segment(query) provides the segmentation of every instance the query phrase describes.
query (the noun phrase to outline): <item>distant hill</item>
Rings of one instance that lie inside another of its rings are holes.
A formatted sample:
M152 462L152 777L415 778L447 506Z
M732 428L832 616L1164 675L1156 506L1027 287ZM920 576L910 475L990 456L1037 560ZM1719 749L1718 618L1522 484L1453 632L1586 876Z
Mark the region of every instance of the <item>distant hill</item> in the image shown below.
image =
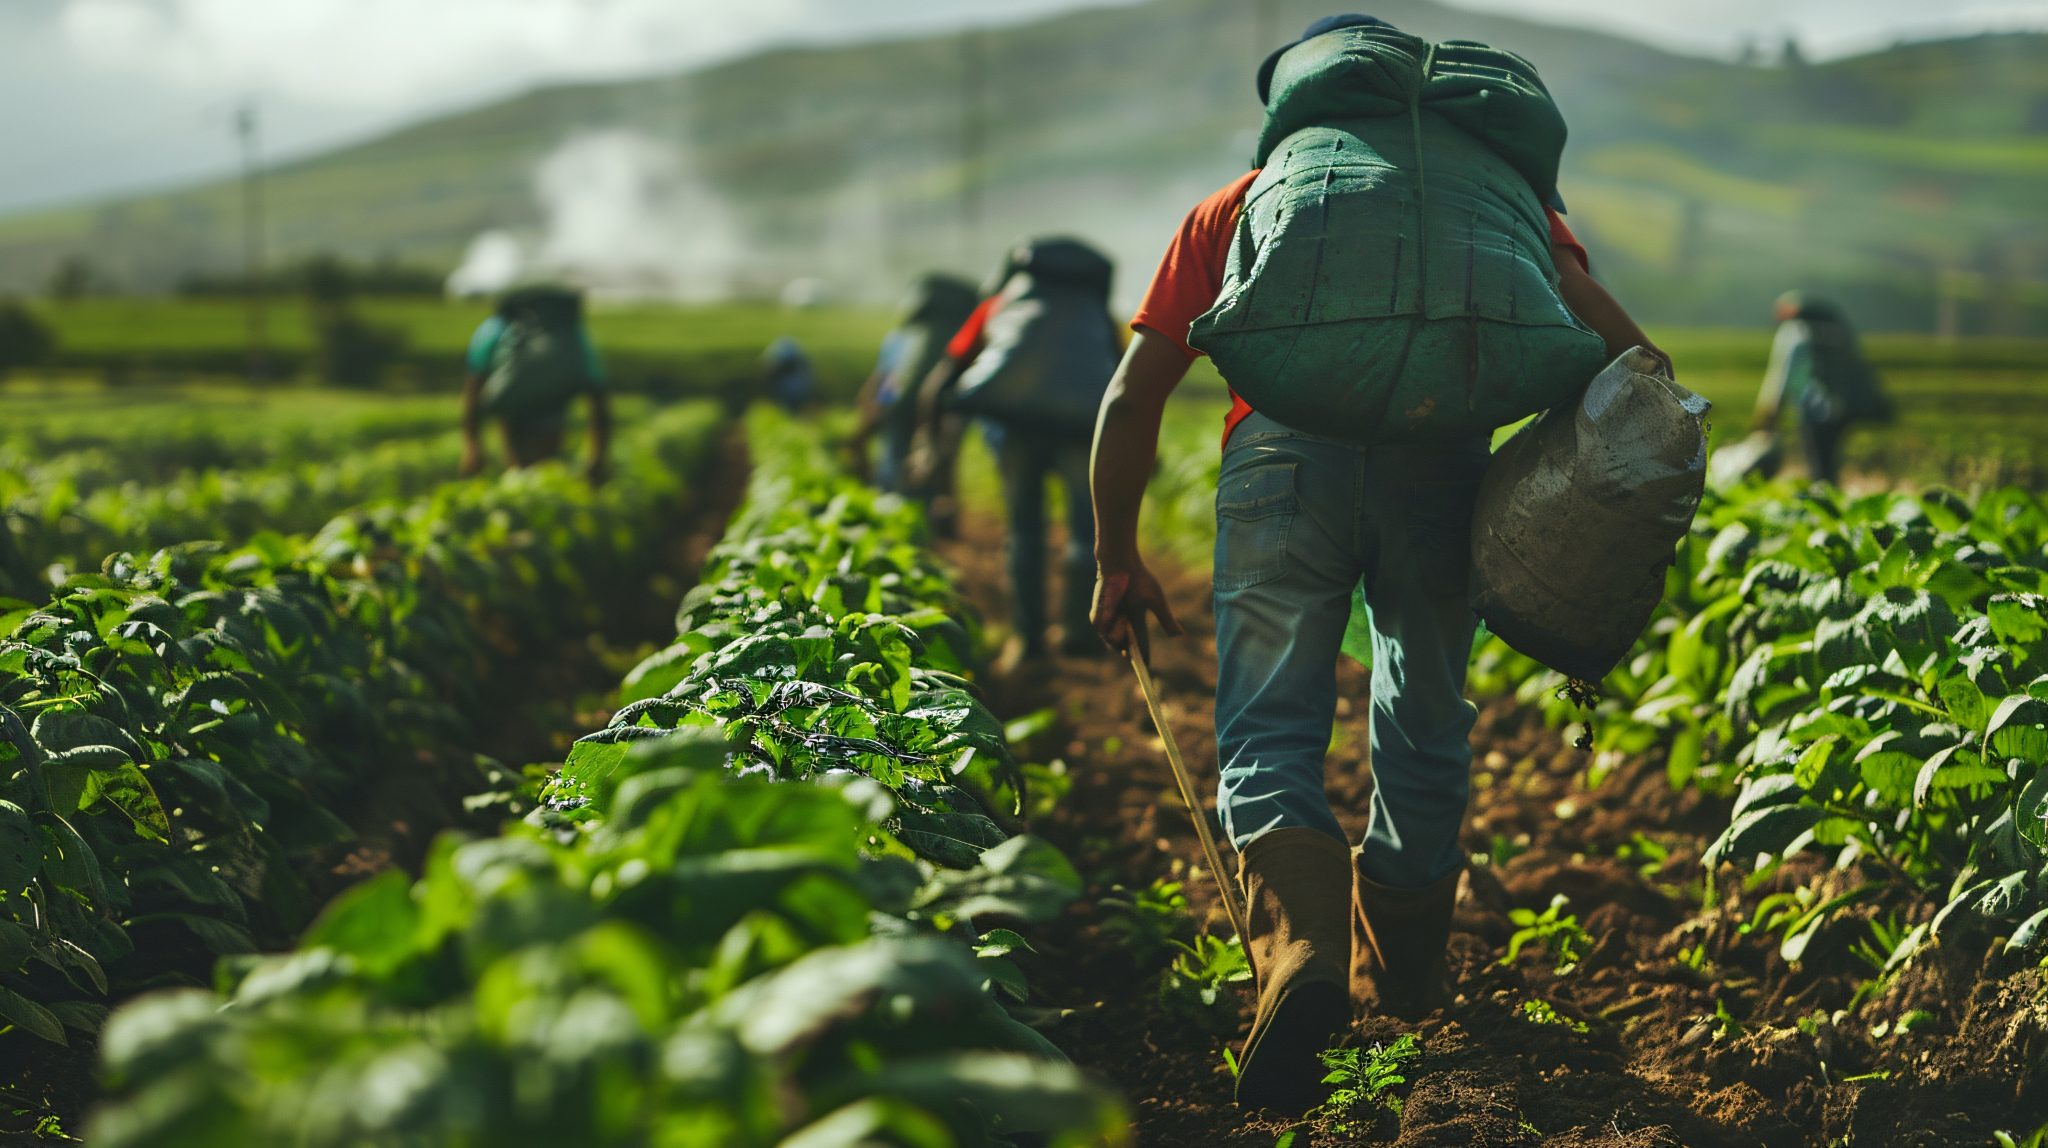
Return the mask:
M1259 115L1249 76L1265 45L1243 0L1157 0L972 34L769 53L691 73L629 82L555 87L436 120L274 171L268 183L270 245L280 257L320 251L456 265L473 236L499 228L602 281L704 294L771 294L792 278L813 278L838 295L886 297L928 264L982 274L1010 239L1030 231L1070 231L1098 240L1121 258L1123 297L1136 293L1185 209L1244 168ZM1912 45L1829 63L1751 65L1686 58L1616 37L1405 0L1373 10L1421 35L1481 39L1522 52L1538 64L1573 124L1563 190L1604 276L1651 318L1667 322L1756 322L1776 292L1813 284L1843 294L1871 326L2048 334L2048 35L2010 34ZM60 257L82 252L119 282L155 289L191 271L230 268L239 259L236 187L220 184L0 221L0 288L35 289ZM1322 0L1285 0L1279 26L1292 30L1328 8Z

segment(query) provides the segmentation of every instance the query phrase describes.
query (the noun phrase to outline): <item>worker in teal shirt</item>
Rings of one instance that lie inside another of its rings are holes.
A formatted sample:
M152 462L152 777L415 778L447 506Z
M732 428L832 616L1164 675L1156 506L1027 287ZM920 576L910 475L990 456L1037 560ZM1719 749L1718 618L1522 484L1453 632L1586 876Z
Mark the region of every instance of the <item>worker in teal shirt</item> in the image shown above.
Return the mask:
M1782 408L1789 404L1798 410L1800 439L1810 480L1832 483L1839 481L1843 441L1850 426L1858 422L1879 424L1891 421L1895 413L1877 374L1864 357L1857 334L1841 310L1832 303L1795 290L1778 298L1773 309L1779 325L1752 421L1753 428L1775 432Z
M592 482L602 481L607 472L610 432L610 412L603 368L584 326L581 294L572 290L533 286L508 293L474 333L468 350L462 421L465 444L461 473L472 476L482 468L480 425L486 415L500 422L509 466L521 468L560 456L570 404L580 395L589 398L592 445L586 472Z

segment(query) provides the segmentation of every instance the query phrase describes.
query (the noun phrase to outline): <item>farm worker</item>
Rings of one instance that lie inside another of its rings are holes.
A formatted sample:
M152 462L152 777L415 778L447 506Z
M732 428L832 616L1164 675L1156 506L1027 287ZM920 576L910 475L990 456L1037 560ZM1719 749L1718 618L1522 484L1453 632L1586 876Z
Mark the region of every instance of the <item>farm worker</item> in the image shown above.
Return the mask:
M762 356L763 378L770 399L786 412L797 413L814 397L815 383L811 360L794 339L788 336L781 336L772 342Z
M909 491L908 474L911 454L918 430L918 387L945 355L949 339L965 323L978 304L979 295L973 284L950 275L931 273L919 280L902 320L885 338L877 362L858 399L859 422L848 444L862 468L866 467L870 444L879 431L882 446L872 474L876 485L884 491L903 493Z
M1014 634L1003 659L1006 668L1048 656L1046 485L1057 475L1066 501L1067 542L1063 562L1061 651L1081 657L1101 652L1090 621L1094 521L1089 495L1088 451L1093 419L1120 353L1121 329L1108 310L1114 266L1107 257L1079 239L1053 237L1028 240L1012 249L991 293L955 334L927 382L924 410L928 427L949 411L979 420L999 465L1006 513L1006 557Z
M1356 1011L1418 1017L1447 1000L1446 949L1464 854L1457 839L1467 802L1474 708L1462 695L1476 623L1468 603L1469 523L1493 428L1582 391L1606 359L1650 340L1589 273L1585 251L1561 218L1553 180L1564 127L1526 61L1480 45L1431 45L1364 15L1324 18L1264 62L1256 86L1268 109L1261 165L1194 207L1179 228L1131 325L1135 334L1102 403L1091 466L1098 531L1094 624L1112 646L1143 656L1143 614L1181 634L1164 591L1139 552L1136 527L1166 401L1198 355L1209 352L1233 390L1220 471L1214 575L1220 816L1239 857L1259 997L1236 1088L1241 1105L1297 1111L1316 1101L1317 1058ZM1364 840L1353 849L1332 811L1322 780L1337 702L1335 669L1355 592L1371 605L1373 658L1371 760L1375 783ZM1455 113L1488 105L1497 124L1552 123L1544 156L1511 168L1458 127ZM1527 72L1518 86L1439 106L1430 83L1477 54L1479 77ZM1247 306L1267 308L1277 351L1222 360ZM1249 382L1293 404L1294 424L1255 410L1242 395ZM1458 414L1485 400L1481 422Z
M1856 421L1889 422L1894 415L1877 374L1864 357L1857 334L1836 305L1796 290L1779 297L1773 308L1779 326L1752 421L1754 429L1775 431L1782 407L1789 402L1798 409L1800 436L1810 480L1833 483L1839 479L1842 441L1848 428Z
M569 406L578 395L589 396L592 451L585 470L591 482L602 482L609 462L610 410L603 369L585 328L581 293L570 289L536 286L509 291L475 332L469 344L462 416L465 447L460 471L467 477L481 470L480 428L483 416L499 421L509 465L518 469L557 457L561 451Z

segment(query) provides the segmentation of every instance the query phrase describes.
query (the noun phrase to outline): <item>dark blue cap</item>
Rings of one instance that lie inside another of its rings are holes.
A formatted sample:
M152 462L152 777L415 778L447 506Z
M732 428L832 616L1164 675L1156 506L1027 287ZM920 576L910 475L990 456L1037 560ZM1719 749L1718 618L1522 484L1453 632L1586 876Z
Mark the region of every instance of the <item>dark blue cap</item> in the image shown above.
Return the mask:
M1348 13L1324 17L1312 22L1296 41L1273 51L1260 66L1257 76L1257 91L1262 104L1268 101L1272 78L1280 57L1291 48L1329 32L1348 27L1385 27L1391 29L1392 25L1381 19L1356 13Z

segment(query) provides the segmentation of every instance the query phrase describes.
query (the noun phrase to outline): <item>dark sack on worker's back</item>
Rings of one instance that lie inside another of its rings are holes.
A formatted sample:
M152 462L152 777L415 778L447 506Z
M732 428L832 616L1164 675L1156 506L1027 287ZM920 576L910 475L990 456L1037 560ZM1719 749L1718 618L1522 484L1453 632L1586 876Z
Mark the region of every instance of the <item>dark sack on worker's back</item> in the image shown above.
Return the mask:
M546 288L534 288L511 292L501 301L497 313L507 324L493 351L490 368L481 390L483 412L511 422L551 418L560 414L574 398L592 385L583 329L581 297L576 292Z
M914 433L919 417L917 395L924 380L941 359L951 338L966 323L980 300L974 285L951 276L935 273L921 279L903 319L893 334L900 341L895 361L878 389L877 400L885 409L884 424L890 436L908 440Z
M985 347L963 375L951 400L952 409L995 420L1009 427L1055 434L1084 435L1092 428L1101 399L1120 356L1116 328L1108 313L1112 266L1107 258L1084 243L1068 239L1037 240L1015 251L994 312L986 328Z
M1675 548L1689 530L1704 490L1708 401L1672 382L1662 361L1637 347L1600 372L1578 402L1547 411L1518 432L1494 455L1477 496L1472 532L1472 599L1475 611L1491 631L1515 649L1571 677L1597 682L1617 665L1641 635L1661 597Z
M1246 194L1218 302L1194 323L1189 337L1252 408L1290 426L1350 442L1445 440L1488 432L1574 396L1607 361L1603 341L1575 318L1559 296L1544 201L1553 198L1566 125L1532 66L1512 53L1461 40L1434 44L1392 29L1369 27L1333 31L1290 50L1279 60L1256 161L1263 169Z

